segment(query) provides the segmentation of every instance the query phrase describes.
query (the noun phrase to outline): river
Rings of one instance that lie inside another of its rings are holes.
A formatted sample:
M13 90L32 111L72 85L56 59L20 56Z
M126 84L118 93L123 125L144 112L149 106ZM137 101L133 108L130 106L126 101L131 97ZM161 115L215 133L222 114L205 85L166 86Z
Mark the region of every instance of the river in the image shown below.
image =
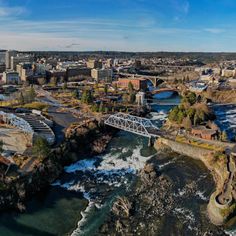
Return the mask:
M99 156L90 157L65 168L65 173L45 191L37 196L27 204L26 212L22 214L18 214L14 212L7 213L0 215L0 235L2 236L51 235L84 235L88 236L95 235L98 229L104 222L110 210L112 203L116 196L125 193L131 186L136 173L144 167L146 161L151 158L156 158L160 171L170 177L174 183L174 194L179 196L179 202L171 216L166 216L164 220L172 225L171 227L165 227L169 224L160 229L161 235L169 236L168 232L174 230L174 225L180 222L186 228L186 232L190 232L194 233L199 221L209 221L206 217L206 206L209 199L210 195L214 189L214 183L209 171L205 168L201 162L184 157L171 156L167 158L163 158L152 148L148 148L148 139L125 132L121 131L113 138L105 153ZM170 106L154 106L151 115L153 121L159 126L164 122L167 116ZM192 194L187 196L187 187L190 183L198 189ZM177 96L169 100L180 100Z

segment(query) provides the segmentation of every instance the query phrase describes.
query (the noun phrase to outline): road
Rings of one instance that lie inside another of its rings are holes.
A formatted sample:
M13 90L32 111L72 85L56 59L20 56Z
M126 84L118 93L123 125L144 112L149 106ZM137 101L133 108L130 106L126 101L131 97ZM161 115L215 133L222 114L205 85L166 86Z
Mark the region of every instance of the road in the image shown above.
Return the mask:
M53 118L54 124L53 130L56 137L56 145L59 145L64 139L66 130L70 125L72 123L78 122L79 118L75 117L81 115L83 115L77 110L72 108L68 108L61 104L60 103L59 101L52 97L50 92L46 91L39 87L36 87L36 93L40 96L38 100L46 103L50 106L48 110L48 115Z
M66 130L70 125L72 123L78 122L79 119L74 116L71 112L67 111L61 111L58 107L52 106L48 109L48 115L51 116L54 122L54 125L53 130L56 137L56 145L60 144L64 139Z

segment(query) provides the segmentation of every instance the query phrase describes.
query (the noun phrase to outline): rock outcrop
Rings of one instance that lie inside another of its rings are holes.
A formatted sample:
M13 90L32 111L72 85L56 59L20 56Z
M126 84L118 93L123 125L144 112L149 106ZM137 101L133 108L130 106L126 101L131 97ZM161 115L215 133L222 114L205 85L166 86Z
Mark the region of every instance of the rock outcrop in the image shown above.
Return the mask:
M177 236L188 235L207 235L222 236L226 235L223 230L207 223L203 226L201 221L198 222L194 232L187 227L190 225L185 225L185 228L179 228L172 225L164 227L168 232L163 231L163 226L169 222L165 222L165 216L172 216L178 203L178 198L174 193L174 184L169 177L158 172L154 163L148 163L139 174L136 184L129 193L127 193L125 197L118 197L113 206L108 219L100 228L98 235L109 235L113 236L120 235L148 235L152 236L165 235L173 235ZM186 194L191 194L191 192L194 187L189 185L188 190Z
M24 210L24 202L38 192L49 186L54 181L58 178L63 171L64 166L68 165L79 160L86 156L90 156L102 153L111 139L115 131L115 130L100 124L96 121L94 121L82 126L73 125L73 132L71 132L60 146L52 150L47 157L30 172L24 175L20 175L6 183L3 183L0 189L0 210L5 210L11 208L15 208L21 211Z

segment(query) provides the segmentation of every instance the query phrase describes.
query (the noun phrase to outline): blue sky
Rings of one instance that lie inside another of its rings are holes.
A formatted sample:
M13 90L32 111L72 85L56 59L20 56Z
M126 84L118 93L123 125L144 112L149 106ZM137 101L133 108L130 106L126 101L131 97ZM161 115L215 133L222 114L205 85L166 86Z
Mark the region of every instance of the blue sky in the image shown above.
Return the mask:
M231 51L236 52L236 0L0 0L0 48L24 50L72 50L76 51L93 50L145 51Z

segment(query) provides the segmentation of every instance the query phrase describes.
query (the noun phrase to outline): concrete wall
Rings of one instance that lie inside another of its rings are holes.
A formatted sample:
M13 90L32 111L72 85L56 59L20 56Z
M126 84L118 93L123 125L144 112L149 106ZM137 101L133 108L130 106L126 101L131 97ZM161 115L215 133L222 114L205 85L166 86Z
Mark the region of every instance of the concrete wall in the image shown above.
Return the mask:
M174 152L188 156L197 160L200 160L204 162L204 160L212 151L205 149L182 143L177 142L167 139L163 138L159 138L154 145L157 150L158 148L158 142L160 142L165 145L169 146Z
M173 151L183 155L188 156L192 158L197 160L201 160L212 173L214 173L218 176L218 180L215 180L217 189L219 185L221 182L224 183L224 179L222 175L217 168L210 166L207 160L212 152L213 151L197 147L191 146L192 145L177 142L167 139L163 138L159 138L155 143L154 146L157 150L162 147L161 145L163 144L171 148ZM230 210L230 205L222 205L218 204L216 200L216 197L219 193L218 189L211 195L211 197L207 207L207 212L210 219L213 224L218 225L223 225L226 221L229 215L227 213L227 209L230 213L229 208Z

